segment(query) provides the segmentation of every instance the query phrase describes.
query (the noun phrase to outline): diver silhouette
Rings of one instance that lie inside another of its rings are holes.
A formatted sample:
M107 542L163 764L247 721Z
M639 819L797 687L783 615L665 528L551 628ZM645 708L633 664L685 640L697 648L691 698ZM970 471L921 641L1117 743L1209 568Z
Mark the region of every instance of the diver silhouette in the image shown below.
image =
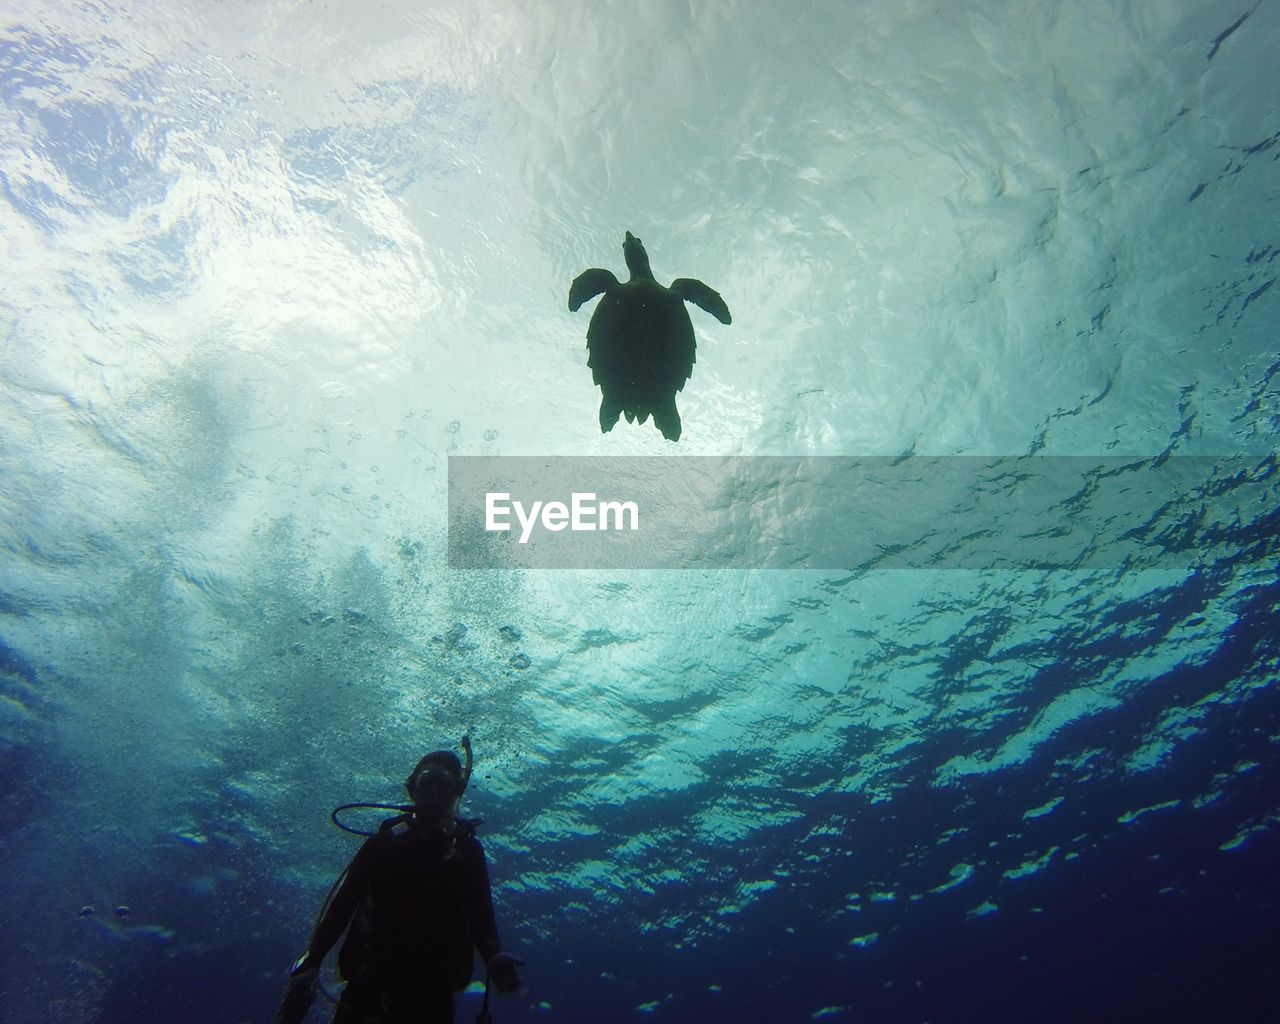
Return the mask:
M347 804L334 811L334 823L351 832L336 816L349 807L383 807L406 812L385 822L366 840L330 892L307 949L291 969L289 985L277 1016L277 1024L301 1024L317 994L321 961L347 930L338 958L339 972L346 983L338 1002L333 1024L453 1024L455 994L471 981L474 953L486 964L486 992L478 1024L489 1022L489 984L505 994L517 991L522 983L517 968L525 961L501 951L484 851L474 832L481 821L457 817L458 805L471 773L472 753L468 737L462 738L466 768L455 754L444 749L424 756L405 782L412 806Z

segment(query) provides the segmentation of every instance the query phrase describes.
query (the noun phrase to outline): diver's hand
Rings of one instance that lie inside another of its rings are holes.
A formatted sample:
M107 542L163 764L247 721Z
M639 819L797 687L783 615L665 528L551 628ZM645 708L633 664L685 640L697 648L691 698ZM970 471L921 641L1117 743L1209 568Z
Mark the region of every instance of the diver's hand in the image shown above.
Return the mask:
M500 993L509 994L519 991L521 985L521 979L517 967L526 965L526 960L507 953L498 953L490 958L487 965L489 978Z
M277 1024L301 1024L307 1014L317 995L319 966L311 963L309 959L304 957L293 968L286 991L276 1018Z

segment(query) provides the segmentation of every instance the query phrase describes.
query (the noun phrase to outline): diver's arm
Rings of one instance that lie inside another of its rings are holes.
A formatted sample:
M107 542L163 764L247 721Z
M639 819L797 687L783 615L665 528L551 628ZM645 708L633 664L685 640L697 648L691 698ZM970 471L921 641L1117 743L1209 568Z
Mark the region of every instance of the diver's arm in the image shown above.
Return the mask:
M474 846L468 859L468 895L477 951L486 965L501 949L501 943L496 923L486 859L479 841L473 839Z
M315 928L308 949L295 963L290 971L290 980L276 1018L276 1024L302 1024L316 998L320 965L323 959L341 935L367 889L369 873L367 865L366 842L330 892Z
M496 924L486 860L480 843L473 839L475 845L468 890L473 903L471 909L476 948L485 963L486 971L486 991L491 982L500 993L510 994L521 990L522 981L518 968L526 963L523 959L502 951Z
M335 891L327 902L317 922L307 951L295 967L295 972L319 967L324 958L340 938L368 890L369 882L370 840L363 845L340 878Z

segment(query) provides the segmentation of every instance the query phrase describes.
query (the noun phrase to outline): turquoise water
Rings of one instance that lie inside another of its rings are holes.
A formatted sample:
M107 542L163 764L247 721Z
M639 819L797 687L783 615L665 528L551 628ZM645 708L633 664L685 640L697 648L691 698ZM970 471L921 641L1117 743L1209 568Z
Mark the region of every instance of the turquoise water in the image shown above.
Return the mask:
M325 820L335 803L389 799L421 752L472 734L479 762L467 809L483 818L505 940L530 960L527 994L499 1004L499 1020L1262 1020L1276 915L1277 742L1277 274L1280 129L1272 78L1280 14L1187 2L684 4L18 4L1 25L0 536L0 852L0 1002L15 1021L267 1020L327 887L354 850ZM675 455L1199 457L1210 485L1168 523L1188 557L1170 565L1152 548L1090 568L823 571L455 571L446 558L450 455ZM643 236L657 278L700 277L725 296L732 326L693 309L698 365L678 401L685 434L676 447L647 424L601 434L584 344L588 314L565 309L569 281L591 265L621 271L624 231Z

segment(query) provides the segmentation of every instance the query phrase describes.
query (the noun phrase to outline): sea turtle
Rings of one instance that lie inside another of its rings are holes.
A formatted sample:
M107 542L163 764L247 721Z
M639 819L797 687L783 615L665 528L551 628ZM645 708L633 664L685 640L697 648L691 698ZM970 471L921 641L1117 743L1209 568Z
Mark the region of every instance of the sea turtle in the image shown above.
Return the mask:
M720 295L701 281L681 277L664 288L654 279L642 241L627 231L622 249L631 278L623 285L608 269L587 269L572 282L567 308L576 312L587 300L604 293L593 314L587 333L588 364L602 392L599 420L602 432L609 432L623 412L629 421L645 422L650 415L665 438L677 442L682 432L674 396L691 376L696 348L693 328L684 303L692 302L727 325L731 323L730 311Z

